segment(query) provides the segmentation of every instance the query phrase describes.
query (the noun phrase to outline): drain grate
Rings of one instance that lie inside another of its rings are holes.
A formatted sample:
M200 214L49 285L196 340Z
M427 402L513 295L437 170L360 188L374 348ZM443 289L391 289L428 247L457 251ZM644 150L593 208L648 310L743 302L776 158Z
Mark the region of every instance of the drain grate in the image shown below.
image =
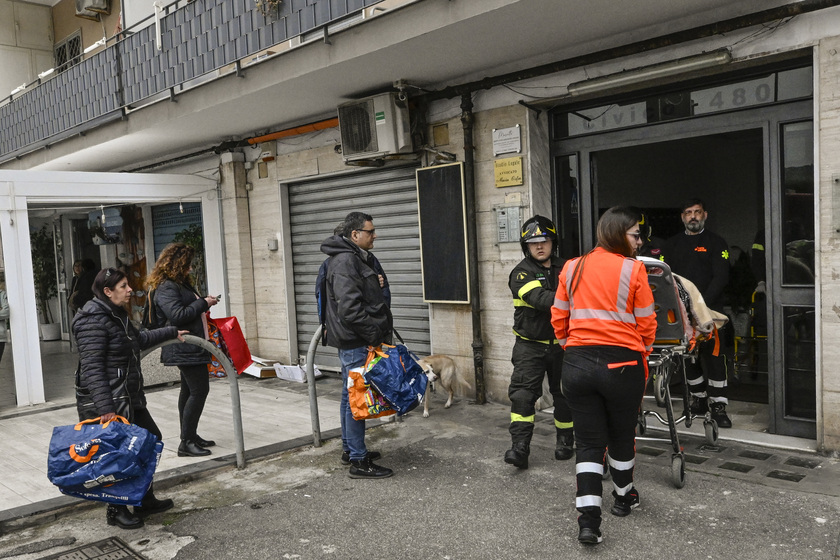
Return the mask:
M718 466L721 469L729 470L744 473L746 473L752 470L755 466L740 463L730 462L726 462Z
M778 470L774 470L769 472L766 476L771 478L793 482L798 482L802 480L807 475L785 471Z
M821 461L803 458L795 457L789 457L784 464L799 467L813 469L817 467L821 464Z
M686 454L685 459L687 463L698 465L708 461L708 457L697 456Z
M745 450L741 452L740 451L739 456L745 458L764 461L772 457L773 454L756 451L749 450Z
M637 448L637 452L646 455L656 457L661 455L666 452L661 449L650 447L641 447Z
M114 537L93 543L81 546L74 549L41 558L40 560L94 560L98 559L105 560L146 560L144 557L130 549L126 543L118 538Z

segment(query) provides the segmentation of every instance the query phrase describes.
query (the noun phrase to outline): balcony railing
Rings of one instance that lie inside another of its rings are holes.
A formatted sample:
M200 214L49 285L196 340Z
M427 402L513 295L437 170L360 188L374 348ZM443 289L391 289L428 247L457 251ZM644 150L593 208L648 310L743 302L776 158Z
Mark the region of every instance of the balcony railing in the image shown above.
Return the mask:
M180 7L176 2L166 7L160 21L161 49L156 49L157 26L147 21L123 32L116 42L51 78L31 84L22 93L14 94L0 108L0 163L125 115L125 110L166 95L174 96L177 90L204 76L231 65L238 69L242 61L279 44L351 17L382 0L285 0L267 17L258 10L253 0L194 0Z

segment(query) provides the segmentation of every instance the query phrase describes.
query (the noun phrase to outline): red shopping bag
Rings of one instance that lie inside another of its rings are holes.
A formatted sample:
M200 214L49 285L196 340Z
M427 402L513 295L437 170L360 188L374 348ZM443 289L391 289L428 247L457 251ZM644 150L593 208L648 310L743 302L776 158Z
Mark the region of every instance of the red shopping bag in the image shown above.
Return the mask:
M208 318L208 324L212 322L216 327L223 341L228 354L238 374L240 374L253 363L251 354L236 317L227 317L223 318Z

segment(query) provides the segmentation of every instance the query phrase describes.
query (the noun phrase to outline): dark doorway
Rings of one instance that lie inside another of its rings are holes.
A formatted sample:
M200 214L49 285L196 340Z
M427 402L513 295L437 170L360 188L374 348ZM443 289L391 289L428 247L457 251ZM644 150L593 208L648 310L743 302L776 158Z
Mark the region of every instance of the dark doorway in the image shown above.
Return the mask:
M648 214L655 237L663 241L684 231L680 216L682 200L695 197L703 199L709 212L707 227L722 236L730 246L730 280L727 290L727 306L725 310L731 319L725 333L729 372L729 399L768 403L767 343L766 322L759 321L766 311L766 302L755 294L757 280L750 267L750 253L758 232L763 231L765 220L765 192L763 131L759 128L590 152L590 159L595 219L608 208L615 205L639 206Z

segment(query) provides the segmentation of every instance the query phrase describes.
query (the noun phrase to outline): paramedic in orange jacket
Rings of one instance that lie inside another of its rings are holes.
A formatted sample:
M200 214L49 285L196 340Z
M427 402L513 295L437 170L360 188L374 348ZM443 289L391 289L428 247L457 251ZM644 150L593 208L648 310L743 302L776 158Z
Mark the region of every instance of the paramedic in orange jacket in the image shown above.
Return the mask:
M609 450L608 461L614 487L615 502L611 509L612 514L623 517L639 504L639 495L632 482L635 457L635 426L646 383L646 357L650 353L656 332L654 301L644 265L633 257L641 244L638 213L627 207L612 207L597 222L597 246L585 256L567 262L560 274L555 302L551 312L556 336L565 349L562 388L572 413L576 446L576 508L579 512L579 541L585 544L596 544L602 542L601 531L602 480L605 450Z

